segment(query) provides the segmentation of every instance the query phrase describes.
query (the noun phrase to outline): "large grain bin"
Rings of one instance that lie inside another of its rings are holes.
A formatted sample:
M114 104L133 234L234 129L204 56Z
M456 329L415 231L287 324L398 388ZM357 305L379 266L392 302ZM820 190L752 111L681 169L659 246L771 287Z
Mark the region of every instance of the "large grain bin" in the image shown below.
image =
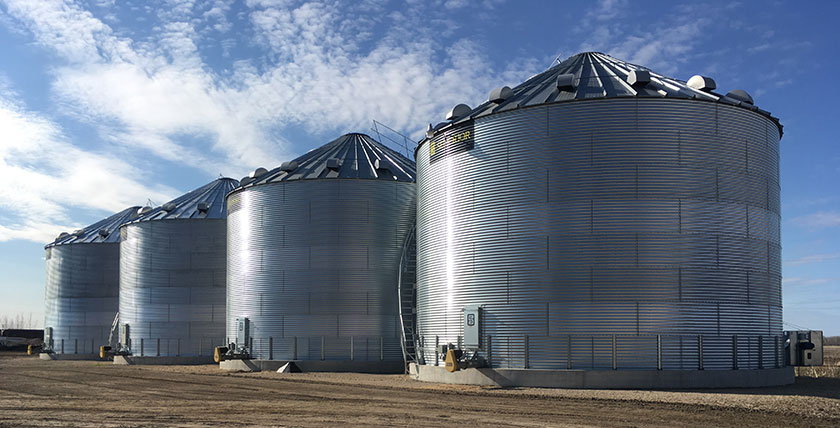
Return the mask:
M96 358L99 346L108 344L110 332L118 307L119 281L119 226L137 217L137 207L130 207L105 219L72 233L63 233L54 241L46 246L45 348L55 358Z
M397 298L397 275L402 248L415 219L415 166L410 160L363 134L347 134L271 171L257 170L228 196L228 232L227 333L229 340L247 348L251 357L257 360L298 360L309 369L399 371L403 368ZM247 320L247 337L237 338L237 319Z
M239 183L230 178L220 178L156 208L144 208L142 216L121 228L120 261L120 343L129 349L135 362L142 361L135 357L186 357L212 357L213 347L223 344L225 316L224 308L225 296L226 219L227 211L223 197ZM142 362L163 361L146 359Z
M663 386L744 386L792 382L792 372L783 368L780 259L779 142L783 131L777 119L755 106L749 94L738 89L721 96L712 79L696 75L686 83L600 53L580 53L514 87L492 90L489 101L474 109L459 104L449 112L448 121L431 128L417 149L418 187L417 237L418 327L422 338L420 378L457 382L608 387ZM503 377L471 377L467 371L437 378L446 351L435 346L449 344L478 354ZM465 337L463 311L479 318ZM583 377L578 370L593 372Z

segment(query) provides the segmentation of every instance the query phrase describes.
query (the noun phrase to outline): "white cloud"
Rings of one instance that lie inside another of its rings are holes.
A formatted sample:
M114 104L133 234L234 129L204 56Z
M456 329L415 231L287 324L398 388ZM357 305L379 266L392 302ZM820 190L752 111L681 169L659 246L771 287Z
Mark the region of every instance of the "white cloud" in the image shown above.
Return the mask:
M791 220L793 223L803 227L819 229L820 228L828 228L840 226L840 212L832 211L820 211L814 213L798 217Z
M678 12L673 14L662 13L657 20L642 26L637 25L637 20L633 18L634 10L628 6L627 1L613 0L602 0L590 8L574 31L578 34L586 35L584 42L577 47L576 51L600 51L632 63L643 65L663 74L675 74L680 63L685 62L701 39L702 34L714 21L705 13L701 14L690 6L677 7ZM648 19L640 16L639 19Z
M325 140L346 131L366 131L372 118L419 138L428 122L438 122L453 104L482 102L491 88L504 84L515 84L542 68L533 58L513 61L508 69L495 70L478 44L456 39L441 43L442 34L422 28L427 20L444 22L446 11L419 12L426 5L410 5L404 14L385 16L376 12L384 6L376 1L347 4L307 3L290 7L285 1L246 1L245 21L237 17L239 28L221 41L208 36L207 26L218 26L217 31L228 31L230 2L171 1L170 8L148 15L157 21L151 36L136 36L127 28L114 29L76 2L57 0L44 1L6 0L8 16L32 35L36 43L59 59L50 69L51 87L60 114L93 127L109 148L130 158L159 159L205 171L209 175L223 174L238 177L256 166L272 167L312 146L294 146L283 138L285 128L303 129ZM167 189L152 191L123 177L143 175L124 160L72 144L62 130L49 120L20 108L4 108L10 119L30 127L18 138L30 146L3 157L3 172L30 188L12 204L0 208L16 214L2 222L7 236L30 236L43 228L23 219L25 208L54 214L55 223L71 224L66 208L74 206L114 211L146 199L167 200ZM201 51L214 42L222 51L233 42L254 51L248 59L238 59L228 68L208 65ZM49 150L31 148L35 141L48 142ZM50 173L33 171L27 161Z
M840 252L836 253L832 253L816 254L806 256L791 260L786 260L784 264L794 265L792 266L801 265L815 263L819 263L836 259L840 259Z
M73 221L68 214L69 207L97 210L105 215L152 198L167 200L178 193L172 189L161 185L149 187L137 180L144 178L142 172L124 160L105 154L97 154L86 152L69 143L58 126L40 115L27 111L14 99L12 93L0 93L0 129L4 130L0 149L0 182L5 183L0 188L0 208L2 212L2 224L0 228L0 240L24 239L45 243L50 242L60 231L83 226Z
M798 277L785 277L782 281L784 286L816 286L828 284L834 284L840 282L839 278L820 278Z

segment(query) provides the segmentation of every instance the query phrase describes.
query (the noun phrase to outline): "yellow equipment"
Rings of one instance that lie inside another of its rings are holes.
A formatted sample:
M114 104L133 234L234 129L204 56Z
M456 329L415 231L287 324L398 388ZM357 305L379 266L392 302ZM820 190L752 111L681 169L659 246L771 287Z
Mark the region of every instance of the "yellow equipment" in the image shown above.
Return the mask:
M450 372L454 372L461 369L461 365L460 360L462 355L462 351L457 349L449 349L446 354L445 361L445 369Z
M33 345L28 345L27 350L27 355L31 355L30 356L34 354L34 349Z
M224 355L228 352L228 348L226 347L220 346L216 346L214 352L214 360L216 363L220 363L224 359Z
M100 350L99 355L101 359L107 359L112 348L110 346L106 346L102 345L104 346L100 346Z

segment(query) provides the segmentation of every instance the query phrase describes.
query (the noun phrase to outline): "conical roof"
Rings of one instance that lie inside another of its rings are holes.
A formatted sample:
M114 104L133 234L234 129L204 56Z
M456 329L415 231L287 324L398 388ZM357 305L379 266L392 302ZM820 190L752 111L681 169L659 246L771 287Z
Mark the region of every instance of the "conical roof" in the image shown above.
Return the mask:
M409 182L415 182L416 170L415 163L397 152L383 145L367 135L358 133L351 133L342 136L289 162L285 162L280 166L258 175L259 170L255 171L248 180L242 179L242 186L256 185L274 182L311 179L378 179Z
M131 223L146 221L176 219L223 219L227 217L227 207L224 196L238 185L238 181L230 178L219 178L209 183L155 208L143 208L142 215Z
M120 240L119 227L128 222L138 217L138 206L134 206L125 209L113 215L86 227L70 233L63 233L53 242L45 246L45 248L59 245L83 243L118 243Z
M443 128L450 124L519 108L551 103L600 98L635 97L648 97L694 99L728 104L743 107L766 116L776 123L781 135L782 127L778 120L769 113L754 106L752 98L743 90L732 90L724 96L712 90L716 87L714 80L701 76L694 76L687 82L662 75L642 66L632 64L599 52L584 52L573 56L541 73L537 74L514 88L500 88L492 91L488 101L473 109L460 105L450 112L449 121L438 124L433 131Z

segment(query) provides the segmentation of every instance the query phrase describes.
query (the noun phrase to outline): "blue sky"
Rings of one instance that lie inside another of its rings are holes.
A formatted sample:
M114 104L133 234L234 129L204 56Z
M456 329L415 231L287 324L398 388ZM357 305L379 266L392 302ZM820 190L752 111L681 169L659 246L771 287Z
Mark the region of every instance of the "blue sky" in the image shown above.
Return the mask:
M297 2L281 0L205 0L117 1L0 0L0 316L33 313L43 319L44 271L43 246L60 232L87 225L131 205L165 202L220 175L240 177L257 166L272 167L349 131L368 131L374 118L419 140L427 123L441 121L446 111L457 103L478 104L496 86L517 84L561 59L582 51L597 50L683 80L697 73L714 77L721 92L743 88L786 125L781 147L784 315L787 323L840 335L840 145L837 141L838 85L834 84L840 63L840 30L836 29L837 2L697 2L602 1L598 2L410 1Z

